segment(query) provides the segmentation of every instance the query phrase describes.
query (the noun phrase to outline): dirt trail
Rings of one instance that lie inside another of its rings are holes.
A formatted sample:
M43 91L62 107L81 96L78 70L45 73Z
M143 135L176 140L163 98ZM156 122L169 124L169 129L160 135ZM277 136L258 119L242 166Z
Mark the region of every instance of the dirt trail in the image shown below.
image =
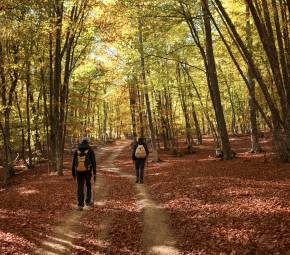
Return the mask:
M118 168L115 168L115 172L119 174L120 176L129 178L134 183L137 196L137 203L140 210L144 214L142 219L144 228L143 227L142 240L144 253L149 255L177 255L181 253L174 247L176 243L171 233L167 223L168 221L167 216L160 206L159 206L153 201L148 193L146 188L146 184L135 184L136 177L134 175L126 174L122 173Z
M79 223L81 219L88 209L85 206L85 210L80 212L78 211L72 211L63 222L63 223L55 228L53 235L48 236L47 240L43 241L41 245L41 248L36 251L35 254L44 255L54 255L69 254L70 250L75 249L81 248L73 244L74 238L81 233L82 228ZM103 206L103 199L107 192L107 185L104 184L104 179L101 174L98 174L96 183L93 191L93 195L96 194L98 195L93 198L95 206ZM101 148L96 155L96 160L100 159L103 155L107 153L107 148ZM109 158L102 162L99 168L105 167L107 161L112 160ZM101 229L107 229L107 226L102 226ZM106 222L107 220L102 221Z
M176 255L180 254L178 250L174 247L176 242L170 232L170 230L167 224L168 220L164 212L150 197L144 185L136 184L136 188L138 200L138 204L140 209L144 211L143 222L144 226L143 233L143 243L146 254L163 255Z
M121 147L116 149L112 152L110 148L107 152L108 156L104 162L99 166L98 165L98 169L99 173L101 171L106 173L111 172L116 172L116 169L114 164L113 163L114 161L118 156L123 147ZM112 220L110 216L106 215L101 221L101 222L98 227L99 231L96 242L100 244L106 245L108 236L110 229L110 227ZM104 207L106 206L106 200L109 189L111 188L109 184L106 184L103 177L102 178L101 185L104 187L100 190L96 190L95 194L99 194L101 197L101 199L95 199L94 202L95 206Z
M114 161L125 147L127 147L127 143L123 143L119 146L118 146L113 149L104 148L98 153L97 158L99 158L103 155L108 155L98 166L99 171L95 188L94 194L98 194L94 198L94 202L95 206L102 207L106 207L106 200L110 187L106 182L103 175L109 172L120 175L122 177L130 179L133 185L135 185L137 204L141 212L144 229L142 234L143 254L158 255L175 255L179 254L178 250L174 248L175 242L170 232L170 230L167 224L167 217L161 208L157 206L153 200L150 197L146 189L146 185L138 184L134 184L135 176L122 173L118 167L114 163ZM85 208L83 212L74 211L65 219L61 225L55 228L54 234L48 237L47 240L43 241L40 249L35 252L35 254L48 255L54 255L69 254L73 250L82 250L82 247L75 245L74 240L82 231L82 227L79 222L82 217L85 216L87 210L93 210ZM99 231L96 242L101 244L106 242L109 233L112 220L109 216L105 216L98 226Z

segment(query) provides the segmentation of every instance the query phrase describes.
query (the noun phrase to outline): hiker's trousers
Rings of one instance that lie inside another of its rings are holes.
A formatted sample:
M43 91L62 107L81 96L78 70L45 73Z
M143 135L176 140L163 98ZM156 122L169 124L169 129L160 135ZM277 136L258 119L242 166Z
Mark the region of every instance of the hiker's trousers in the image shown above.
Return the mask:
M138 181L143 181L144 177L144 171L146 159L136 159L135 161L136 177Z
M91 171L85 171L87 172L77 173L77 180L78 188L77 192L78 200L78 206L84 207L84 200L85 196L84 191L84 186L86 183L86 203L90 203L91 201L91 178L92 176Z

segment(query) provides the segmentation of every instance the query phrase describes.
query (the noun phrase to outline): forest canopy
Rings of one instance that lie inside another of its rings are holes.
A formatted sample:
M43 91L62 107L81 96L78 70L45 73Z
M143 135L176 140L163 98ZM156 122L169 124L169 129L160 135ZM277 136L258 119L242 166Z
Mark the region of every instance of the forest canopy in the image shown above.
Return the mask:
M0 4L0 64L1 116L0 120L1 134L1 163L4 168L4 183L13 175L13 162L16 156L22 159L27 168L32 168L38 156L49 159L51 169L62 175L64 151L72 146L80 137L89 136L94 142L125 138L146 137L151 144L154 162L159 160L158 149L162 147L178 155L180 141L185 141L188 153L193 153L196 145L202 144L204 135L214 137L216 153L225 160L234 159L235 153L231 148L229 135L251 134L250 152L258 153L264 150L258 140L266 134L272 137L273 150L280 161L290 162L290 65L289 20L290 4L288 0L145 0L140 1L126 0L39 0L2 0Z

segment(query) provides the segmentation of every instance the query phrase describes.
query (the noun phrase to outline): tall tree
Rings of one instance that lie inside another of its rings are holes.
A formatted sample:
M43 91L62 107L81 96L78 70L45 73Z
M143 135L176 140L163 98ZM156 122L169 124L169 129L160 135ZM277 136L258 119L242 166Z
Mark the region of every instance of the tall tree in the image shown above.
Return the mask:
M255 83L253 75L250 67L248 65L248 70L247 75L249 86L249 106L250 112L251 132L251 152L258 153L256 152L261 152L261 147L259 143L259 139L257 121L256 106L254 102L255 94ZM249 7L247 3L246 4L246 22L247 42L247 46L249 50L249 52L252 56L253 46L252 31L251 27L250 16Z
M204 24L206 40L206 50L207 68L209 79L209 89L212 100L214 107L218 129L221 140L221 145L224 159L231 159L233 155L232 154L228 134L225 120L222 106L220 97L220 93L218 83L217 73L215 59L213 49L212 33L210 19L209 11L208 0L202 0L202 7L204 19Z
M158 163L159 159L157 148L155 130L153 123L150 101L148 90L148 86L146 77L145 62L144 50L143 39L143 22L141 17L139 17L138 20L138 35L139 45L140 57L141 73L143 85L145 99L147 115L149 130L150 128L150 135L152 147L153 161Z

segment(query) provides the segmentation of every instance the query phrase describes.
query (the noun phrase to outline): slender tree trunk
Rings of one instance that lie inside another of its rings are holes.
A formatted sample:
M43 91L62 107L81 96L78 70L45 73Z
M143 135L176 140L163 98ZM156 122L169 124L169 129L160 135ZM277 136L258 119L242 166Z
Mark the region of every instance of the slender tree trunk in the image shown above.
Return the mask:
M220 148L220 144L218 136L216 130L212 121L209 114L208 107L203 104L202 98L199 91L194 82L187 68L184 69L184 70L187 74L189 80L194 90L199 101L200 106L204 115L205 116L208 123L210 133L209 131L208 134L212 134L216 145L216 147ZM204 129L205 131L205 128Z
M103 124L103 140L106 144L107 140L107 134L108 118L108 104L104 99L103 106L103 117L104 115ZM106 91L107 93L105 86L104 88L104 94L106 94Z
M9 179L13 174L13 170L12 155L10 137L10 114L7 110L4 115L4 126L3 131L4 149L4 184L7 184Z
M261 147L259 143L258 128L257 123L256 110L256 106L254 102L255 94L255 87L254 78L250 68L248 65L248 80L250 88L249 93L249 104L250 114L251 134L251 152L254 153L261 152ZM247 21L246 22L247 42L248 48L251 55L252 53L253 44L252 41L252 34L250 20L250 16L249 7L246 2L246 17Z
M286 88L287 102L287 106L286 127L285 133L286 135L286 142L288 151L290 151L290 87L289 83L290 75L290 44L289 29L290 7L290 1L287 0L287 2L279 0L280 6L280 10L282 22L282 29L280 29L280 23L279 16L276 4L276 1L272 0L272 4L273 8L276 27L277 38L279 47L280 55L279 53L280 58L280 62L282 67L285 87ZM288 7L288 16L287 13L287 5ZM284 50L283 47L283 41L284 43Z
M59 151L58 150L59 158L58 175L63 175L63 162L64 150L66 131L66 122L68 98L69 84L71 72L71 65L70 67L71 59L71 53L74 37L72 36L68 38L68 42L66 50L66 55L64 72L64 76L63 85L60 91L61 91L60 97L59 126Z
M264 23L259 16L261 16L260 10L256 8L251 0L246 0L250 11L252 15L260 37L262 45L267 57L269 65L271 69L274 80L274 83L277 89L277 94L279 95L280 105L282 110L283 118L284 120L287 115L286 102L286 98L285 89L283 85L283 81L279 65L279 59L273 33L267 0L262 0L263 9L264 15Z
M165 122L166 124L166 134L169 144L169 148L171 152L175 151L176 150L176 146L175 129L173 112L172 107L172 101L170 92L168 87L164 86L164 92L165 90L164 97L164 101L166 116Z
M39 93L37 100L37 105L35 117L35 146L36 150L43 152L41 141L40 132L39 120L40 118L40 105L41 93Z
M60 162L61 158L59 153L60 153L61 142L60 137L61 139L60 132L60 93L61 85L62 63L61 49L62 37L62 31L63 9L63 0L56 0L55 6L56 22L55 42L54 65L54 83L53 81L54 86L53 91L54 89L53 97L54 95L53 102L53 108L54 114L53 127L54 125L52 137L54 141L54 148L52 148L54 151L53 156L55 156L54 160L56 169L54 170L59 174L57 175L62 175L62 171Z
M101 116L101 108L99 104L97 107L97 114L98 130L98 139L102 140L102 131Z
M180 7L183 15L188 25L193 39L200 52L203 59L206 71L207 80L211 97L214 107L218 124L218 131L221 132L220 134L222 142L221 145L223 152L223 156L226 160L232 158L230 146L227 131L224 117L222 107L221 105L217 79L216 69L213 51L212 40L211 28L210 21L210 15L208 7L208 0L202 0L203 11L204 15L204 23L206 38L206 52L201 43L198 35L198 31L195 26L193 22L193 17L186 12L185 3L181 0L179 0ZM214 137L216 143L218 147L220 144L218 137ZM213 126L210 128L214 128ZM214 129L211 130L214 131Z
M48 147L49 145L48 152L48 167L50 172L51 168L52 168L54 172L56 169L56 164L55 159L56 155L55 146L55 135L56 135L55 131L55 127L54 123L55 123L54 103L55 93L53 81L54 82L53 76L54 78L53 61L54 58L53 53L53 37L52 32L54 28L53 27L53 23L51 20L51 30L49 34L49 113L47 116L49 117L48 122L49 120L49 125L46 126L51 128L46 130L49 132L49 142L47 142Z
M204 17L204 23L206 39L206 51L208 67L209 77L210 82L209 86L216 116L217 123L220 136L223 155L223 158L227 160L231 159L233 156L231 150L227 129L220 97L220 93L218 84L217 73L214 54L213 49L212 35L211 28L209 11L208 6L208 0L202 0L203 11Z
M231 127L233 136L238 134L238 131L236 127L236 112L235 107L233 94L232 92L229 84L228 73L226 74L224 74L222 69L219 65L219 69L222 75L223 75L227 90L231 107Z
M136 141L137 139L137 131L136 114L136 99L137 95L136 90L136 78L128 83L129 89L130 107L131 114L132 128L133 137Z
M25 134L22 114L20 106L20 104L17 93L15 91L15 97L17 109L20 121L21 129L21 157L25 164L26 166L27 164L25 156Z
M218 32L223 42L227 49L230 56L236 67L243 79L249 92L251 90L251 86L250 86L247 78L240 66L240 65L234 55L230 47L218 26L218 25L212 15L210 13L211 17L216 29ZM259 111L265 122L271 131L273 129L272 125L269 119L266 115L264 111L257 101L256 98L252 98L253 102L254 102L256 107ZM236 44L239 49L239 46L237 42L236 42L234 38L232 38L233 40Z
M144 105L144 95L141 90L139 85L137 85L138 104L139 122L139 134L141 137L145 137L145 117L143 113Z
M0 123L4 144L4 184L6 185L9 179L13 174L12 150L10 136L10 115L12 106L13 98L18 81L18 73L16 68L12 73L11 85L8 91L8 84L6 81L5 71L4 64L4 55L2 43L0 41L0 67L1 89L1 95L3 111L3 116L2 114L4 124ZM16 44L12 46L13 58L13 62L16 66L18 63L18 56L19 48Z
M157 99L158 111L159 118L159 122L161 126L161 132L164 148L166 150L168 150L169 149L167 132L166 121L164 115L164 105L162 101L162 96L160 91L158 91Z
M182 84L181 73L180 66L178 63L177 68L177 82L179 90L179 96L184 117L185 125L185 130L187 147L188 153L192 153L193 152L192 139L191 125L190 123L188 109L186 99L186 97L183 86L186 84L186 80L185 79L185 84Z
M193 100L193 96L191 92L190 91L191 103L191 108L192 116L194 123L196 132L197 144L200 145L203 143L202 136L202 134L200 126L197 115L195 108L195 105Z
M31 137L31 126L30 107L30 100L31 86L30 69L31 65L30 60L27 60L26 67L26 111L27 129L27 137L28 155L28 166L29 170L33 165L32 158Z
M153 122L151 108L150 101L147 84L145 68L145 61L143 43L143 27L142 20L139 16L138 21L138 32L139 30L138 36L139 40L140 60L141 66L142 78L144 89L144 93L146 105L147 116L151 139L152 147L153 161L158 163L159 159L157 148L155 132Z
M51 161L50 152L50 148L49 129L49 123L50 115L47 103L47 90L45 84L46 84L44 68L42 67L41 66L40 73L40 80L41 92L43 99L43 104L44 122L44 129L46 136L46 151L48 159L48 168L50 172L50 159Z
M216 3L221 14L229 28L248 64L251 70L259 85L271 112L272 121L273 125L273 145L274 149L277 153L282 161L290 161L290 154L287 148L287 141L283 138L282 131L282 127L286 128L285 127L285 122L281 118L278 110L275 103L272 99L267 86L262 76L260 71L257 67L252 58L244 42L241 38L228 14L219 0L215 0L215 4ZM247 3L252 6L253 10L253 6L251 2L247 0ZM261 40L265 40L262 37ZM286 100L289 102L290 100Z

